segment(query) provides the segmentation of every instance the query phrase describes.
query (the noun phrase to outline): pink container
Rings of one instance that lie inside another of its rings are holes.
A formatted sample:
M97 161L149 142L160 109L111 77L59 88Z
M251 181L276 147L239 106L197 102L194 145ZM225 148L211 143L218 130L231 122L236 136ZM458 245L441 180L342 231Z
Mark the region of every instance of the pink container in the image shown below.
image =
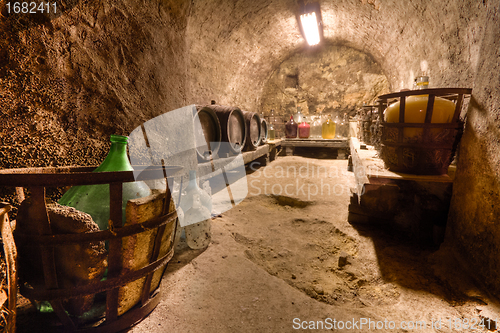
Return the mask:
M310 135L310 126L307 122L303 121L298 127L298 134L299 138L308 138Z

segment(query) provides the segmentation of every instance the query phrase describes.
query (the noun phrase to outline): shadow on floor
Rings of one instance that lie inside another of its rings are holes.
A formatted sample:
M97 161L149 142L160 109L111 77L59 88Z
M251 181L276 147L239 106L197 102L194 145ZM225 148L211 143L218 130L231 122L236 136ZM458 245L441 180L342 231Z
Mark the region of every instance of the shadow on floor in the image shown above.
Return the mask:
M335 159L337 158L337 154L338 152L336 148L330 148L310 147L296 147L294 151L294 155L299 156L310 158L319 159Z
M438 248L411 238L402 232L391 230L384 226L352 224L362 237L369 237L373 242L379 266L382 276L385 281L394 283L404 288L431 293L441 298L454 306L472 302L478 305L487 305L488 297L478 287L470 275L457 262L451 250L444 243Z

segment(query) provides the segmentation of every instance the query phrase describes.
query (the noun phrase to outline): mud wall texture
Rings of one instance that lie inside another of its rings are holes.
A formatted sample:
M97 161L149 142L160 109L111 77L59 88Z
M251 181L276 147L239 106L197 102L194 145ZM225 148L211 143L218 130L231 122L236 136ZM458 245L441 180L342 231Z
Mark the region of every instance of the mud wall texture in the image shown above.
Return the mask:
M499 2L494 6L488 7L484 28L484 33L479 51L477 73L473 85L473 97L468 113L468 117L464 135L461 142L459 159L450 212L448 221L447 242L452 245L465 265L483 282L494 295L500 297L500 268L498 264L500 256L500 227L499 223L500 219L500 75L500 35Z
M306 115L325 114L338 115L343 118L344 113L355 115L357 109L361 108L364 102L370 105L376 100L378 96L389 92L389 86L387 80L380 67L369 55L352 48L340 45L327 45L317 50L297 53L280 64L266 83L262 95L261 111L266 115L274 108L276 115L290 115L297 112L297 107L301 107L302 112Z
M153 6L145 6L143 2L128 1L69 2L65 8L58 1L60 15L24 14L9 13L4 0L0 27L0 108L3 120L0 135L0 167L25 167L73 164L78 165L98 165L108 151L110 134L126 135L143 122L155 116L186 104L187 56L185 36L190 1L159 1Z
M109 133L127 134L146 120L183 105L216 101L221 104L236 105L246 110L262 112L265 87L283 62L308 50L297 24L298 5L296 0L185 0L119 1L104 0L99 2L67 1L67 7L60 16L50 18L27 14L6 15L4 0L0 25L0 109L3 119L0 134L0 167L78 164L99 164L107 150ZM498 218L499 173L499 109L500 95L498 78L499 50L498 0L320 0L324 30L325 44L354 49L368 56L379 65L391 91L412 87L413 79L424 72L429 75L431 87L470 87L474 90L460 156L452 203L447 241L490 287L500 297L499 269L496 264L500 254ZM349 72L352 62L346 62L345 69Z

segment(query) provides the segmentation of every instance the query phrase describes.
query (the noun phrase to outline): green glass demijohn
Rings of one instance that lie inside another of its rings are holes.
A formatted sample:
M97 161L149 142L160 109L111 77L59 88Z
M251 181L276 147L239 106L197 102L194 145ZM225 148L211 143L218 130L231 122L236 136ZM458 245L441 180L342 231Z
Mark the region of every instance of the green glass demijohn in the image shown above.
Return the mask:
M65 193L58 202L59 204L72 207L76 209L89 214L102 231L108 229L108 222L110 215L110 192L108 184L98 184L96 185L86 185L74 186ZM128 137L117 135L111 135L110 139L111 143L110 151L105 159L93 172L133 171L127 155L127 145ZM151 195L151 189L142 181L123 183L122 194L123 224L126 218L125 213L125 208L128 200L139 198Z

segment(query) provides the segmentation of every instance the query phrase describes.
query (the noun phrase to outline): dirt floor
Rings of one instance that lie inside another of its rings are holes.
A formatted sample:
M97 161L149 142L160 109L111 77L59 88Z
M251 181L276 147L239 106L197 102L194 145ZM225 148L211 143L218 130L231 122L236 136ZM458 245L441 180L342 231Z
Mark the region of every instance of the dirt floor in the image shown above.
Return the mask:
M355 226L347 222L350 187L354 185L354 176L347 171L347 160L316 159L294 156L279 158L264 168L260 168L247 176L248 197L234 208L213 219L211 224L212 240L208 248L201 250L190 250L182 239L177 246L175 255L168 267L161 287L163 292L161 303L147 318L131 329L132 333L155 332L290 332L299 329L343 330L357 332L377 331L386 332L418 332L497 331L492 321L489 329L481 324L500 317L497 305L484 293L475 287L471 279L463 273L443 244L439 250L421 246L409 237L373 226ZM18 332L27 332L26 325L19 321Z

